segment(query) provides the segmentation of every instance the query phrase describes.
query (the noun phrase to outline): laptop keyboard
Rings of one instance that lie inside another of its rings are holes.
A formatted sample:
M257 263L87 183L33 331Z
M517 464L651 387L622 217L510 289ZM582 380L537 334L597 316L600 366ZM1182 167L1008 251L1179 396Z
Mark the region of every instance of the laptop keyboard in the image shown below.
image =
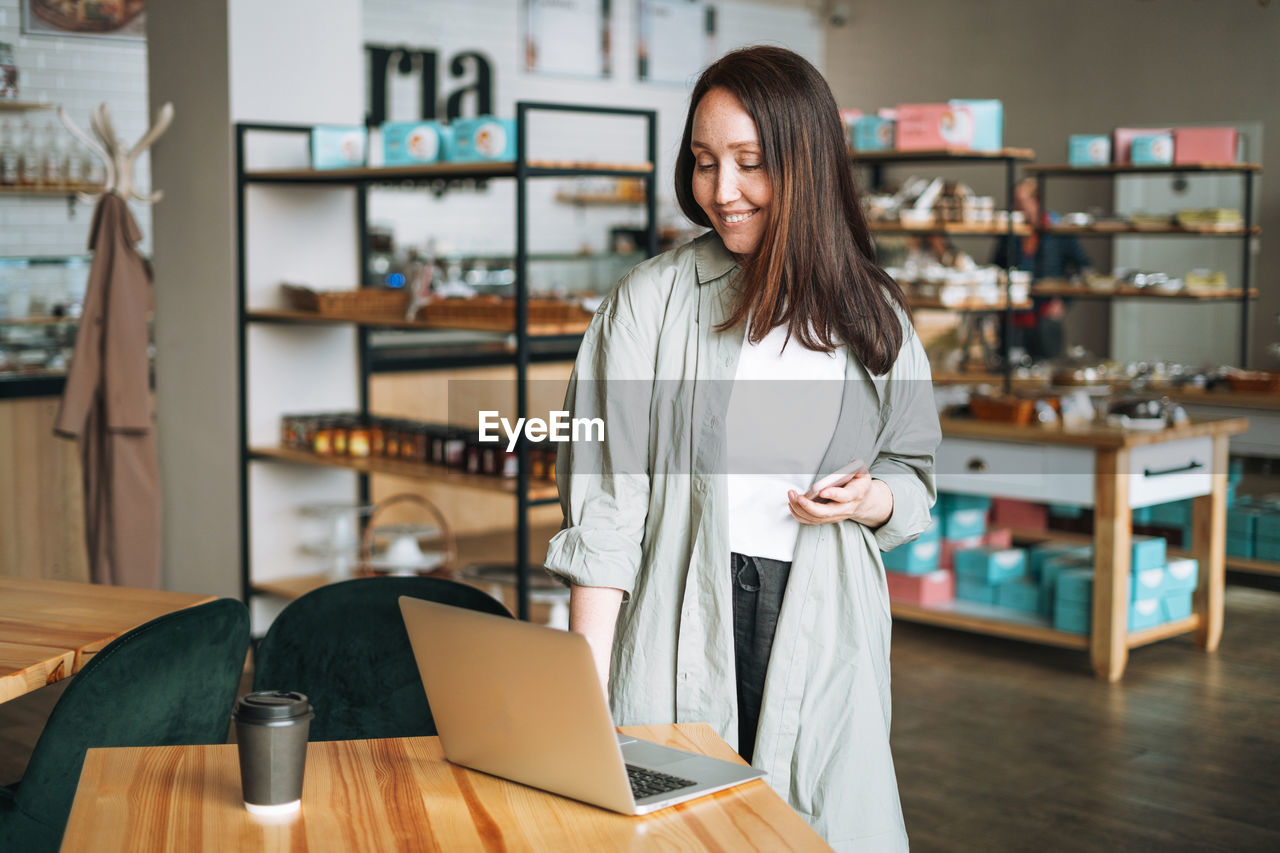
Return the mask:
M695 785L694 781L649 770L628 764L626 768L634 797L638 800Z

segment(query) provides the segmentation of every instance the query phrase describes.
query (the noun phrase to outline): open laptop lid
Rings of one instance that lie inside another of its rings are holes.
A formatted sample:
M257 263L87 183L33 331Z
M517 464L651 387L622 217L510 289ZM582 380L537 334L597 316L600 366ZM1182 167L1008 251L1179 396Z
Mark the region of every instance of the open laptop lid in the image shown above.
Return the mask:
M633 812L635 807L615 731L587 641L577 634L401 595L400 607L445 754L454 763L616 811Z

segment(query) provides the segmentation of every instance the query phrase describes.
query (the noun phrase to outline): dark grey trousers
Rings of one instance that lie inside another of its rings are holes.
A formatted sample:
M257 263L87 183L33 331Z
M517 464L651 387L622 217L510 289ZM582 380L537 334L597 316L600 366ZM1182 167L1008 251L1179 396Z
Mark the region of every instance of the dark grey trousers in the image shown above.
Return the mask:
M789 562L732 553L734 640L737 688L739 739L738 752L749 764L752 759L760 714L764 685L779 614L791 566Z

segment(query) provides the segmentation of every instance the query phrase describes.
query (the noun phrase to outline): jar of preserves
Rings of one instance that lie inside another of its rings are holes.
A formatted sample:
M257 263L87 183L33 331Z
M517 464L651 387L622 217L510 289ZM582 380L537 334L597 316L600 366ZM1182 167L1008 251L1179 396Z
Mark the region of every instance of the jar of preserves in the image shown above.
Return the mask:
M333 423L331 419L325 418L317 418L311 446L312 452L321 456L334 456L333 433Z
M370 433L368 424L362 419L356 418L349 423L347 434L347 455L353 458L368 458L371 452L370 443Z

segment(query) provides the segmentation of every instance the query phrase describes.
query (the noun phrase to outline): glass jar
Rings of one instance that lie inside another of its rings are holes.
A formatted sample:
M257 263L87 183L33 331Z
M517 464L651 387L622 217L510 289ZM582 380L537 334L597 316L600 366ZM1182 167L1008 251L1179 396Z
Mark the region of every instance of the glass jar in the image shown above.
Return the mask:
M349 435L350 421L345 417L339 417L332 420L332 437L333 455L343 457L348 455L349 451L348 439Z
M311 446L312 452L320 456L334 456L333 436L334 428L332 420L328 418L317 418L315 422L315 428L313 433Z
M347 437L347 455L353 458L368 458L371 452L370 443L370 433L368 424L361 419L353 419L348 426Z

